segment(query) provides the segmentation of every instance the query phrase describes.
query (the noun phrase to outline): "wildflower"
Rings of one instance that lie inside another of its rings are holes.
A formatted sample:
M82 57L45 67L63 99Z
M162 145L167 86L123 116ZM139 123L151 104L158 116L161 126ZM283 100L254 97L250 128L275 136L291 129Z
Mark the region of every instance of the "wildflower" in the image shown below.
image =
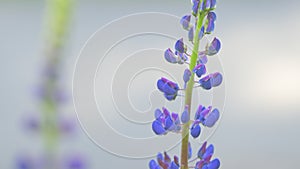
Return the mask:
M223 78L221 74L218 72L214 73L208 75L204 77L199 80L199 83L203 89L209 90L210 89L213 87L215 87L219 86L222 82Z
M174 53L173 52L169 47L165 52L164 54L164 58L170 63L174 63L173 64L178 62L178 60Z
M180 21L180 23L185 30L189 30L190 26L191 15L186 15L182 17Z
M178 40L177 41L175 44L175 48L177 52L181 53L185 53L187 49L187 48L184 43L183 40L183 38L182 38Z
M164 154L160 153L159 152L156 158L157 161L153 160L152 159L149 163L149 169L179 169L180 165L179 167L179 161L177 156L174 156L173 160L171 160L171 159L167 153L165 151Z
M212 42L208 45L206 47L206 53L209 57L210 56L214 55L218 53L221 47L221 42L218 40L220 39L214 38Z
M194 68L194 72L199 78L206 73L206 69L205 65L200 63L201 64L199 64Z
M187 83L190 79L191 75L191 71L189 69L185 69L183 77L184 82Z
M182 114L181 119L182 123L186 123L190 121L189 111L188 110L188 106L186 106L185 109Z
M194 123L191 128L190 130L191 132L191 136L194 138L198 138L201 132L201 128L199 124L200 123Z
M177 84L165 78L160 78L162 79L158 80L157 85L158 89L162 92L163 92L166 99L170 101L175 99L178 93L179 88Z
M165 108L161 108L163 109L163 113L160 109L155 110L155 114L154 112L156 118L152 123L152 128L153 132L157 135L163 135L168 133L169 132L177 132L181 130L180 122L178 114L173 112L172 114Z

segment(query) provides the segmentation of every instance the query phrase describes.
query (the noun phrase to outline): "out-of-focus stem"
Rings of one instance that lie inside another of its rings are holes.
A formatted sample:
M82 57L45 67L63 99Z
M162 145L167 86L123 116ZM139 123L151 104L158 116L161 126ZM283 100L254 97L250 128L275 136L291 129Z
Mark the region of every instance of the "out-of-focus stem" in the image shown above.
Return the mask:
M46 75L46 77L43 77L43 83L45 92L45 96L41 102L41 109L43 116L43 125L42 123L43 131L43 140L47 153L47 157L51 161L55 156L54 154L56 150L59 138L58 126L57 125L58 121L58 117L57 115L58 109L56 101L53 97L53 95L57 90L58 80L56 76L59 69L58 69L62 59L62 49L64 46L65 40L69 25L71 9L73 0L49 0L47 1L46 36L45 57L47 69L51 69L49 70L56 75ZM48 164L51 166L47 166L47 169L55 169L55 166L52 166L52 164Z
M192 55L191 54L190 66L189 68L192 73L190 80L188 81L186 90L185 95L185 105L187 105L190 113L191 111L191 102L193 89L194 83L194 75L193 70L196 65L197 60L198 56L200 42L199 37L199 33L203 24L204 17L205 15L201 12L198 13L198 18L195 35L194 38L194 43ZM184 125L182 131L182 138L181 157L181 168L184 169L188 169L188 150L189 134L190 122Z

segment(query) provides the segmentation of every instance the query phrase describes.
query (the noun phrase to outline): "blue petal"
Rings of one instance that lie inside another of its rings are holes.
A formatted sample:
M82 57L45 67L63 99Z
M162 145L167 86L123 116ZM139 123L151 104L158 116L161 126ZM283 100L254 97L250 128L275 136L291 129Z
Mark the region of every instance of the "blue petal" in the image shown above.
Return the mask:
M188 33L188 37L189 41L193 42L194 36L194 29L195 28L191 27Z
M175 126L174 125L173 121L169 115L166 119L166 124L165 128L166 130L170 130L174 129Z
M196 73L196 74L199 78L206 73L206 68L204 64L198 64L194 69L194 73Z
M213 12L209 12L207 16L207 18L210 22L211 21L215 22L217 18L216 14Z
M199 124L195 125L193 125L191 129L191 134L193 138L195 138L199 137L199 136L201 132L201 128Z
M197 156L199 157L197 158L203 159L203 156L206 151L207 142L204 142L199 150Z
M210 113L209 113L205 120L203 124L208 127L213 127L218 120L220 116L220 114L218 110L219 109L215 109Z
M215 25L214 21L209 21L206 29L206 33L210 33L214 31Z
M179 169L179 167L175 162L171 162L170 167L167 169Z
M211 161L208 165L208 169L218 169L220 167L220 163L219 159L215 159Z
M191 74L190 70L189 69L185 69L183 77L184 82L186 83L190 80Z
M190 114L189 116L188 108L185 108L185 109L182 114L181 117L181 121L182 123L186 123L190 121Z
M212 42L206 47L206 54L210 56L214 55L218 53L221 47L221 43L219 39L215 38L214 38Z
M198 36L200 41L204 36L204 26L202 26L200 30L199 35Z
M189 160L192 156L192 148L190 142L188 144L188 158Z
M171 101L176 99L177 94L171 95L167 95L169 94L165 93L164 96L168 101Z
M189 30L190 26L191 15L186 15L182 17L180 21L180 23L185 30Z
M217 72L213 74L212 75L212 86L215 87L219 86L222 82L223 80L222 74L218 72Z
M160 109L156 109L154 115L155 113L155 119L156 119L160 118L163 114L161 110Z
M156 161L155 160L151 160L149 163L149 169L156 169L156 168L158 165Z
M193 0L193 3L192 12L194 16L197 16L199 8L199 0Z
M206 151L203 155L203 159L204 159L212 155L213 155L214 151L214 147L211 143L206 149Z
M152 130L153 130L155 134L160 135L162 135L166 133L166 131L162 125L162 123L161 123L157 120L155 120L152 124Z
M216 4L216 0L211 0L210 6L211 4L210 8L215 8Z
M178 51L180 53L184 53L185 51L185 46L182 38L180 39L175 43L175 47L176 51Z
M170 63L173 63L174 64L178 62L177 58L173 52L169 47L165 52L164 54L164 58Z
M163 91L164 89L165 82L161 79L160 78L157 82L157 87L161 92L165 92Z
M211 76L209 75L206 76L199 80L199 84L200 84L202 88L208 90L212 88Z

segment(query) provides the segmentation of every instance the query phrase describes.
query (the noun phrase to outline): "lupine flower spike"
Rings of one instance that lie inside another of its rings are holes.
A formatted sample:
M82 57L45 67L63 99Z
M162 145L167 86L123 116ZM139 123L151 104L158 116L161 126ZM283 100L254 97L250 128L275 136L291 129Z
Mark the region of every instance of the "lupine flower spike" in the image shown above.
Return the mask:
M154 113L155 120L152 123L152 129L155 134L159 136L165 135L171 132L181 134L182 138L180 159L175 155L173 159L169 156L167 152L159 153L156 158L149 162L149 169L186 169L190 168L201 169L219 169L221 164L219 158L213 158L215 150L214 145L204 142L195 155L194 160L187 161L193 157L192 145L189 141L190 136L195 139L198 140L201 135L202 130L214 127L220 118L220 111L216 108L199 104L195 111L191 106L193 88L200 87L204 90L208 90L220 86L223 80L222 74L218 72L208 72L207 65L209 58L219 53L221 48L221 43L219 39L215 37L211 42L206 45L205 49L199 50L200 42L207 34L212 34L215 29L217 16L214 11L216 7L216 0L191 0L192 4L191 10L191 14L187 14L182 17L180 21L181 27L187 31L187 38L188 42L185 42L184 38L180 38L175 43L174 49L169 48L165 50L164 57L167 62L173 64L179 64L188 63L189 67L184 70L182 77L184 88L180 89L177 82L174 82L165 78L160 78L157 82L157 87L168 101L172 101L177 98L179 90L184 90L185 94L185 104L182 113L171 112L166 108L156 109ZM194 46L192 51L188 51L186 43L190 43Z

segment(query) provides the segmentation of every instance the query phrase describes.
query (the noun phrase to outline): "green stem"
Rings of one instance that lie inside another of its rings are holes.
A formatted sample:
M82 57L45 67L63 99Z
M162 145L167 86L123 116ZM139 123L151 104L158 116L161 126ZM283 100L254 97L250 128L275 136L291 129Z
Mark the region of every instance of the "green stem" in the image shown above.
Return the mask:
M198 56L200 42L199 37L199 33L203 24L204 16L205 16L204 13L200 12L198 14L198 20L194 38L194 43L192 55L191 54L190 66L189 68L192 73L191 77L188 83L187 82L187 86L185 94L185 105L188 106L189 112L191 112L191 105L192 95L194 83L194 75L193 70L196 65L197 60ZM186 123L183 127L182 132L182 138L181 157L181 168L184 169L188 169L188 151L189 133L190 123Z

